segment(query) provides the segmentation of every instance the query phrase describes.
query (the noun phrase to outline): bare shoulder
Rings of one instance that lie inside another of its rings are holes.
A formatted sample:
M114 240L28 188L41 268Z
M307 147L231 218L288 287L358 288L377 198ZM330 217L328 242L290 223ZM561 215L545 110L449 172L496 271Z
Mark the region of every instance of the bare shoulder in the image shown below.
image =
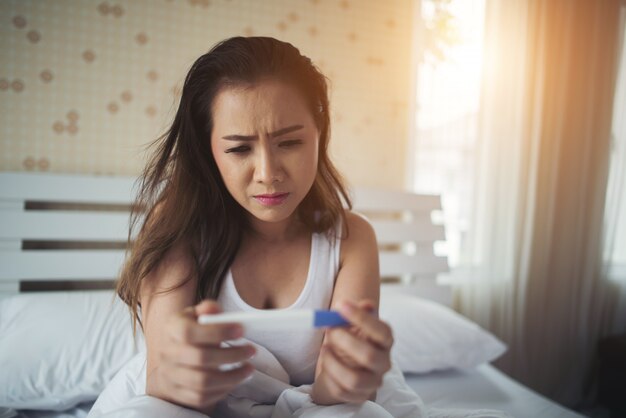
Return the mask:
M140 299L143 324L148 346L154 346L155 341L160 341L161 325L171 317L185 308L195 304L197 279L193 273L191 258L183 245L179 245L171 248L153 270L142 280L140 290Z
M340 265L335 284L331 306L337 307L341 300L351 300L355 302L366 299L372 302L374 306L378 307L380 278L379 269L378 248L374 229L367 219L356 213L346 211L346 226L343 230L340 253Z
M185 244L181 243L169 249L151 272L145 278L142 284L142 293L145 291L150 292L158 292L185 284L192 279L193 265L193 261L190 252Z
M181 241L169 248L158 262L153 270L144 279L142 285L142 293L146 292L158 292L170 288L179 286L186 282L193 270L193 261L188 243ZM158 228L158 224L162 222L161 215L162 217L163 202L156 205L153 209L150 218L150 223L146 232L148 235L154 233L153 228Z
M356 246L357 248L363 245L368 246L376 246L376 237L374 229L369 221L362 215L358 213L350 211L345 212L346 225L344 225L342 233L343 241L342 246L350 248Z
M345 211L346 224L343 228L342 235L343 239L341 245L341 259L342 265L354 258L361 259L364 257L377 256L377 243L374 229L370 223L363 215L350 211Z

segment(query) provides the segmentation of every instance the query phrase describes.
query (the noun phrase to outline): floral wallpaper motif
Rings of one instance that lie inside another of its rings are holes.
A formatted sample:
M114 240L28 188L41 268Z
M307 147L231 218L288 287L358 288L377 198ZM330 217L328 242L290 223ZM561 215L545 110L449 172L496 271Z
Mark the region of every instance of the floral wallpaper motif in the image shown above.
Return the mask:
M313 60L331 80L332 132L331 153L351 184L390 186L402 186L404 179L405 154L408 140L411 69L411 21L413 2L409 0L263 0L54 0L3 0L0 6L0 171L42 171L115 175L137 175L144 164L144 146L165 130L173 117L184 77L192 62L218 41L231 36L272 36L292 43Z

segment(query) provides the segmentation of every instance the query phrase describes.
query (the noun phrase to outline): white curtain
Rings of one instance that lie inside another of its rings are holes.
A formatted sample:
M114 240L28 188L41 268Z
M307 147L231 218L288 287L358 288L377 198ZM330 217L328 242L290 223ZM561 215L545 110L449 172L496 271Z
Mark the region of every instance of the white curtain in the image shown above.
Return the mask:
M614 103L613 133L611 148L611 158L609 180L607 191L605 217L605 233L604 262L605 270L603 274L611 280L622 284L626 283L626 0L623 0L623 5L621 13L621 24L623 35L621 42L620 74L618 78ZM626 318L626 286L619 287L620 293L614 327L616 329L623 329Z
M461 269L456 272L470 278L456 285L456 302L459 310L496 334L509 344L509 351L497 364L501 369L535 389L567 405L577 406L587 392L598 340L604 335L626 331L625 317L619 317L620 302L626 283L606 278L610 257L603 256L612 224L626 207L616 199L606 201L611 155L611 125L622 31L620 17L621 0L563 0L487 0L485 27L485 58L478 140L479 154L471 204L473 208L472 230L462 246ZM613 174L611 188L624 187L624 164L622 160L620 180Z

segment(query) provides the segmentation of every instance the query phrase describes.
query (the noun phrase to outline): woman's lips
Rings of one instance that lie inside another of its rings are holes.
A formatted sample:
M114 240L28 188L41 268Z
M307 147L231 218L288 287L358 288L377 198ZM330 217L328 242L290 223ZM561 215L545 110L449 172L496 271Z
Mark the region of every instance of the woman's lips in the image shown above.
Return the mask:
M288 197L289 193L272 193L274 194L269 194L255 195L254 197L257 201L263 205L268 206L274 206L282 204Z

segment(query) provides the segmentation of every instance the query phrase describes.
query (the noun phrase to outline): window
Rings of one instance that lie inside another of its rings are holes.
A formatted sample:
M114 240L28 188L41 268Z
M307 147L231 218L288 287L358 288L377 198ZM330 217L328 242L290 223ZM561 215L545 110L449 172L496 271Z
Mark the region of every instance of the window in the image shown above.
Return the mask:
M415 149L413 164L413 188L417 193L441 194L447 238L446 248L434 250L447 253L450 266L455 268L459 263L460 249L467 232L470 220L469 205L463 204L472 194L473 181L468 174L474 173L475 150L482 64L482 53L485 0L422 0L420 12L422 29L418 37L419 50L418 67Z

